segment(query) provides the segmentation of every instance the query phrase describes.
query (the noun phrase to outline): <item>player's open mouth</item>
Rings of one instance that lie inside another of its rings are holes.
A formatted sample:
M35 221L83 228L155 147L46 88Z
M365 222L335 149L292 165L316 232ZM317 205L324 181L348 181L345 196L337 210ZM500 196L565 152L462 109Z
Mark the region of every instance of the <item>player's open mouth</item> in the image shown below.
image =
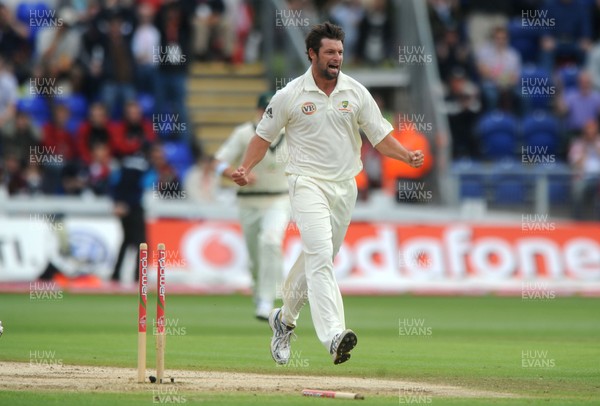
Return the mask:
M339 72L339 65L335 65L331 64L327 66L330 71Z

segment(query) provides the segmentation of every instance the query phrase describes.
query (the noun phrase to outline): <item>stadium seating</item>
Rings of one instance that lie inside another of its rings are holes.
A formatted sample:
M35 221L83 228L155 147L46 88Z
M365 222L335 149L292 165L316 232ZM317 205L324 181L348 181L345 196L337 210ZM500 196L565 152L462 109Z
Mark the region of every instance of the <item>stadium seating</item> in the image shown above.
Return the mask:
M460 199L469 198L480 198L484 199L486 196L486 184L483 164L466 158L453 162L451 172L456 176L458 176L459 186L459 195Z
M580 72L579 68L574 65L568 65L558 69L557 74L559 80L563 91L567 91L575 89L577 86L577 79Z
M539 30L524 27L520 18L515 18L509 22L508 29L510 40L510 45L518 51L521 57L523 62L529 62L534 63L538 61L539 45Z
M537 111L532 114L525 117L522 122L523 146L528 148L528 154L539 155L556 155L558 149L559 139L559 124L556 118L544 111Z
M29 115L34 123L40 126L47 122L50 118L50 110L46 99L40 96L35 96L30 98L19 99L17 103L17 109L26 113Z
M162 145L167 162L176 170L180 180L183 180L187 171L194 163L194 158L187 143L183 142L167 142Z
M499 111L493 111L483 116L480 120L477 127L477 132L481 140L482 152L484 158L489 159L500 159L510 157L514 157L517 149L517 142L518 128L516 119L512 115Z
M489 180L492 190L492 196L491 203L506 205L519 204L525 204L528 198L527 192L531 187L532 177L528 175L523 175L523 165L518 161L510 159L506 159L492 163L491 174Z
M521 84L523 96L523 101L527 106L527 110L533 111L541 109L550 111L552 106L551 103L553 99L557 96L553 80L547 71L534 65L527 65L522 69L521 76Z

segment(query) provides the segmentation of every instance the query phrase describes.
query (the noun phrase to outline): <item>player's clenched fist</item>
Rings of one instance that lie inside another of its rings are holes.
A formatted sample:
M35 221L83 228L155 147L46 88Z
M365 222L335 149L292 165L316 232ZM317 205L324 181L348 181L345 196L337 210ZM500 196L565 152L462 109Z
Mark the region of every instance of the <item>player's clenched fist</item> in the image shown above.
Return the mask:
M244 186L248 184L248 177L246 173L246 169L244 167L240 166L231 175L232 180L237 184L240 186Z
M417 150L415 151L409 151L409 159L408 163L411 167L418 168L422 166L424 161L424 155L422 151L421 150Z

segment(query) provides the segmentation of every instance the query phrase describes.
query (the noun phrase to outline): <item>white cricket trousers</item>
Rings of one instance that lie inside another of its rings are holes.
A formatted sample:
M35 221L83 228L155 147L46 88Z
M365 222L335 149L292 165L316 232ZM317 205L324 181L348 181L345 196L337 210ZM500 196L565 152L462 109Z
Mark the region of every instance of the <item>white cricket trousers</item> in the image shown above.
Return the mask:
M273 304L276 297L276 291L282 280L284 268L282 245L286 229L290 219L290 209L289 198L285 193L280 196L262 197L238 197L241 224L249 256L249 266L254 284L254 297L256 304L263 302Z
M296 223L301 235L302 251L285 280L282 291L283 307L283 319L287 325L296 325L301 309L308 299L314 326L319 340L329 350L331 342L335 335L345 330L345 321L342 297L333 271L333 261L340 248L351 220L351 215L355 205L357 194L356 183L354 179L339 182L322 180L300 175L288 175L292 213L292 218Z

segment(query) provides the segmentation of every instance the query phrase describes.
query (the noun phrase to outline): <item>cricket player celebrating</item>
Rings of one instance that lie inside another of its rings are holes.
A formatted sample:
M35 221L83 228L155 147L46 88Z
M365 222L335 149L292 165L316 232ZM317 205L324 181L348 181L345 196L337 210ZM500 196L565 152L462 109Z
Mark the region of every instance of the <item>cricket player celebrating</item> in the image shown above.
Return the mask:
M281 283L283 272L283 257L282 246L285 230L289 222L290 212L287 180L285 174L285 167L288 160L287 143L283 132L279 132L267 149L264 158L254 169L248 180L249 186L238 191L238 203L241 223L249 257L250 270L254 284L254 298L256 309L255 315L258 319L266 321L273 307L277 288ZM255 122L247 122L237 127L215 155L218 162L216 167L217 173L231 179L231 174L235 171L230 165L237 164L242 160L244 152L256 131L256 124L262 116L273 95L269 92L259 96L257 107L257 116Z
M357 336L352 330L346 329L342 297L334 275L333 260L341 245L350 222L357 195L355 177L363 167L360 158L361 140L358 128L363 130L369 140L381 154L420 168L425 157L421 151L408 151L392 136L393 126L383 118L374 100L364 86L341 72L344 34L340 27L327 22L313 27L306 37L306 47L311 66L305 74L295 79L273 97L249 145L241 165L231 176L238 185L247 185L251 179L251 171L263 157L271 144L277 140L280 129L285 127L291 157L286 169L292 213L301 235L302 252L290 271L282 289L283 307L270 312L269 322L272 329L271 352L274 360L281 364L287 363L290 356L290 341L301 309L308 298L313 322L318 338L331 354L335 365L350 359L350 351L357 345Z

